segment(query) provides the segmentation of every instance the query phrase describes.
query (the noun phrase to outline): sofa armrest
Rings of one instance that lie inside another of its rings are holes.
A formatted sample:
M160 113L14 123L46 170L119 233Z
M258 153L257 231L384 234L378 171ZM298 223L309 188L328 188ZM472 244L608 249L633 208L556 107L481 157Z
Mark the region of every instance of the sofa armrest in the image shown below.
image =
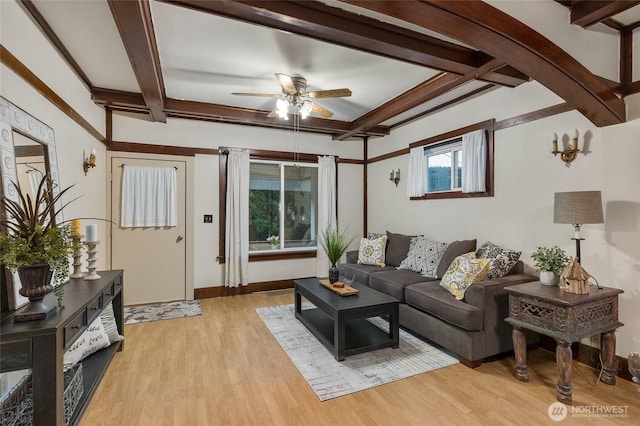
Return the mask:
M352 250L346 252L346 263L352 264L356 264L358 260L358 250Z
M482 281L472 285L466 290L464 300L467 303L473 305L490 312L498 307L495 305L502 300L508 301L507 292L504 288L508 286L525 283L539 279L534 276L526 274L512 274L493 280Z

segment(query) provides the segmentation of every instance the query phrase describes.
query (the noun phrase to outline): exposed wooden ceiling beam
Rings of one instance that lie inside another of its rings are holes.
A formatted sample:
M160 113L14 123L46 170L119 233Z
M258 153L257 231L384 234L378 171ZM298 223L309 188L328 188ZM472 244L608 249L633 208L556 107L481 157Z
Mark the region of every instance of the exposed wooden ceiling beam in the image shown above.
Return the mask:
M603 21L640 3L640 1L632 0L622 0L594 1L590 0L572 3L570 8L571 12L571 23L586 28Z
M597 126L606 126L623 122L626 118L625 104L616 94L580 63L552 42L514 18L484 2L433 0L380 1L344 0L344 1L412 23L458 40L485 52L530 76L564 99Z
M154 121L166 122L166 116L164 110L165 92L153 27L150 8L147 0L122 1L116 0L107 0L120 34L146 105L148 106L152 117Z
M224 105L167 98L165 102L165 108L164 113L168 116L236 124L255 125L263 127L292 130L291 122L267 117L268 111L234 107ZM102 105L116 111L143 113L148 113L150 109L146 106L142 94L99 88L95 88L92 92L92 98L96 104ZM350 122L310 117L300 121L300 131L330 134L341 134L350 130ZM389 126L373 126L365 131L358 133L357 136L382 136L390 134Z
M372 110L352 122L350 130L334 138L338 140L344 140L349 137L370 127L389 119L435 98L453 89L470 80L471 78L448 73L439 73L428 80L402 93L379 107Z
M286 1L240 1L160 0L166 3L177 5L242 21L279 29L346 47L414 64L461 75L474 71L493 59L489 55L426 35L313 1L296 2ZM528 81L528 76L508 66L478 77L492 83L513 87Z

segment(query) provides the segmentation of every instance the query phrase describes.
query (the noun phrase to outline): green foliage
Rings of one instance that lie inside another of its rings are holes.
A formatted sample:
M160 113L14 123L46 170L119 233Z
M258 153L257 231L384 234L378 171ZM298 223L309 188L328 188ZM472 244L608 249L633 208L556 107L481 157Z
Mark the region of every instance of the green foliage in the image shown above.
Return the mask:
M279 191L269 191L251 190L249 193L249 223L251 240L258 241L264 241L269 235L279 235L280 231L279 226Z
M331 264L335 265L349 247L356 237L350 237L345 230L341 230L338 228L329 227L323 231L319 242L326 254Z
M534 261L536 266L539 271L549 271L553 272L557 275L569 261L569 259L564 250L560 249L557 245L551 248L543 247L539 247L533 252L531 256Z
M6 211L8 217L0 223L5 229L0 235L0 262L13 272L23 266L47 263L52 269L56 286L60 288L56 294L61 294L62 288L61 283L65 281L69 274L68 257L73 253L73 242L70 236L70 224L55 224L51 219L59 214L69 203L62 205L58 210L55 205L60 199L71 187L67 188L54 197L51 191L53 183L49 175L45 175L40 182L34 199L28 194L24 194L18 185L13 183L18 193L18 201L11 200L0 194L0 207Z

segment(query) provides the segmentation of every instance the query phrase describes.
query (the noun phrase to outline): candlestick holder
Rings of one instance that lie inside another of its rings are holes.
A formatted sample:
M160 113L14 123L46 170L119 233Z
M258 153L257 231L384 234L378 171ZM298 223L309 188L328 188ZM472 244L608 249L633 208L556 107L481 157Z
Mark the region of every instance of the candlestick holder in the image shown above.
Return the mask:
M73 244L73 268L74 266L73 272L70 276L70 278L83 278L84 275L81 270L82 262L81 263L82 250L82 246L81 239L84 238L84 235L75 234L71 236Z
M88 274L84 276L84 280L96 280L101 278L96 272L97 267L95 265L97 261L96 254L97 252L96 247L99 242L98 241L90 242L86 241L83 243L87 246L88 260L87 258L88 264L87 268L88 270Z

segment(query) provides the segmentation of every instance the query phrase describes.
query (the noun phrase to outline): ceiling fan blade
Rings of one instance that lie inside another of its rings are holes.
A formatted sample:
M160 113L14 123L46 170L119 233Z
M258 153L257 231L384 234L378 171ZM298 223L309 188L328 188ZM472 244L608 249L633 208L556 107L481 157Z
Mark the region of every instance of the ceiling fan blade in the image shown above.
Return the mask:
M297 91L292 79L290 76L282 73L275 73L276 78L277 78L281 85L283 89L286 93L296 93Z
M248 96L267 97L277 97L280 95L275 94L255 93L249 93L237 92L233 92L232 95L243 96Z
M324 98L347 97L351 96L352 94L351 90L347 88L340 88L342 89L337 89L323 90L307 92L307 95L312 98L319 99Z
M334 113L321 106L315 103L312 103L312 110L316 113L320 115L325 118L330 118Z

